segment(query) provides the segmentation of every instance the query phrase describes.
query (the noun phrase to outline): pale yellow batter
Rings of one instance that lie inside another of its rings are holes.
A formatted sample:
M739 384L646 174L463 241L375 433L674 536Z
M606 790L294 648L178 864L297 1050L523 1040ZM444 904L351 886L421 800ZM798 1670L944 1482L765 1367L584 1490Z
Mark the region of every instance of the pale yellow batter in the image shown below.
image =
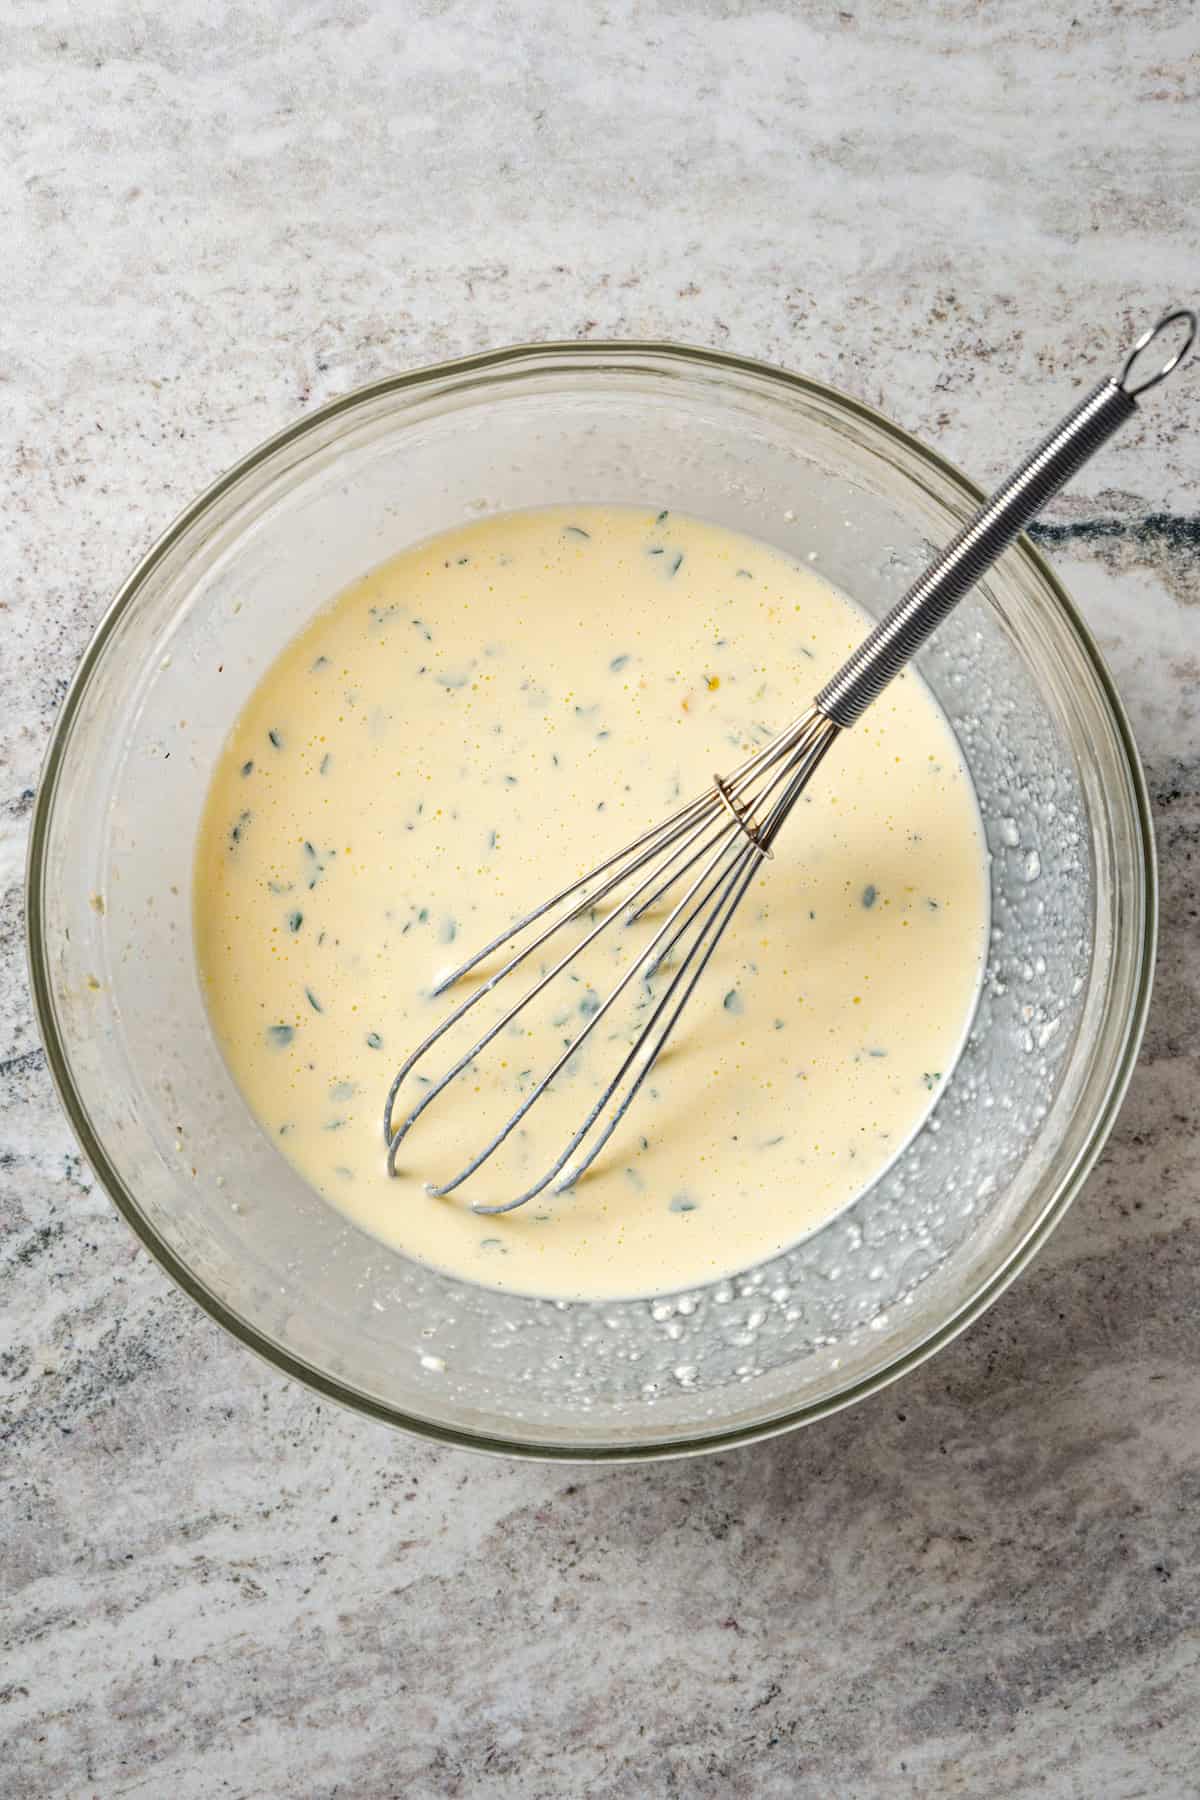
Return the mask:
M380 1111L393 1071L460 994L432 1000L431 981L533 904L687 799L799 711L865 632L865 617L812 573L757 542L686 517L625 508L585 507L503 516L424 543L353 585L286 650L247 705L216 772L198 849L195 920L200 967L218 1040L252 1108L303 1176L358 1223L403 1251L474 1280L546 1295L612 1297L687 1287L751 1264L798 1240L868 1186L918 1128L957 1056L976 997L986 932L986 868L973 791L951 733L921 682L906 675L833 750L742 905L654 1076L593 1170L577 1185L496 1220L478 1217L467 1202L507 1198L555 1156L629 1038L603 1039L537 1106L500 1159L449 1200L430 1199L424 1183L448 1176L479 1148L611 982L614 963L587 968L573 990L556 985L521 1037L509 1034L413 1128L397 1179L386 1177Z

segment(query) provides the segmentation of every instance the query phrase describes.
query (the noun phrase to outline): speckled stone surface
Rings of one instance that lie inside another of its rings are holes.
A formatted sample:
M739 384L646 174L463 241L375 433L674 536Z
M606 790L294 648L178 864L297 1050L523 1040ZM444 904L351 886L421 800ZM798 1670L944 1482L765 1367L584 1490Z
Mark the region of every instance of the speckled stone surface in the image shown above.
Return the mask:
M1200 943L1200 527L1200 376L1193 372L1085 474L1044 535L1112 660L1149 764L1162 853L1164 950L1145 1054L1104 1163L1040 1261L969 1334L900 1386L802 1435L697 1464L578 1472L488 1462L410 1442L335 1411L252 1360L166 1283L81 1163L53 1095L25 986L20 881L30 803L51 721L77 658L119 579L193 493L262 437L353 382L473 348L546 336L658 335L738 348L828 378L877 404L986 479L1200 269L1196 182L1200 28L1193 0L1079 0L1075 8L937 0L563 4L356 0L240 6L46 3L0 7L0 428L7 481L0 521L0 1477L0 1789L8 1798L643 1795L1184 1797L1200 1793Z

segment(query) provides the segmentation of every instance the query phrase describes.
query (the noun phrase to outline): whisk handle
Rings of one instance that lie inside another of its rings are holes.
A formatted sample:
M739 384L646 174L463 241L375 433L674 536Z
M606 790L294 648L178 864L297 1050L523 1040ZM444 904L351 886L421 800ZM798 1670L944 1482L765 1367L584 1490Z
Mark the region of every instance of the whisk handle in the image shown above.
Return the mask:
M1021 532L1108 438L1137 411L1136 397L1165 378L1189 351L1197 333L1196 314L1181 308L1162 317L1132 348L1120 376L1106 380L1093 389L997 489L817 695L816 706L841 728L853 725L947 616ZM1133 381L1133 364L1160 332L1181 321L1187 322L1187 337L1165 365L1145 380Z

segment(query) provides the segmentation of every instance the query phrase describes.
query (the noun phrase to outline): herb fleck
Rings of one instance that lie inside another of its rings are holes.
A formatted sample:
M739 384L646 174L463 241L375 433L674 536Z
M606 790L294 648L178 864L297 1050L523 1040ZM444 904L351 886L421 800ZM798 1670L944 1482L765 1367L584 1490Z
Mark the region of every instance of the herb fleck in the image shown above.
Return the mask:
M366 1034L366 1042L369 1047L376 1050L381 1049L383 1041L379 1033L372 1031Z
M744 1001L739 991L735 988L730 990L725 994L723 1004L726 1011L732 1014L741 1014L744 1010Z
M624 653L613 658L610 662L609 666L610 672L619 672L627 666L631 659L629 653Z
M249 759L241 766L241 773L243 777L247 777L253 772L254 766L253 760Z
M591 534L584 529L575 525L568 525L563 528L563 536L586 540L590 539Z
M269 1042L276 1047L285 1047L293 1041L294 1035L294 1028L287 1024L277 1024L269 1027L266 1034Z
M875 905L877 898L877 888L872 884L867 884L862 891L861 900L862 906L866 909L870 909Z
M288 915L288 925L289 931L293 934L298 933L303 923L303 913L299 911L294 911Z
M327 774L332 764L332 757L331 753L327 752L322 757L319 767L319 773L322 777Z
M684 560L684 552L678 552L670 568L670 576L677 574Z
M313 1010L318 1013L323 1013L323 1008L311 989L305 986L305 994L308 1001Z
M270 742L277 750L283 748L283 739L281 734L275 727L268 730L267 736Z
M669 1211L680 1214L692 1212L699 1209L698 1204L685 1193L681 1193L674 1196L669 1203Z

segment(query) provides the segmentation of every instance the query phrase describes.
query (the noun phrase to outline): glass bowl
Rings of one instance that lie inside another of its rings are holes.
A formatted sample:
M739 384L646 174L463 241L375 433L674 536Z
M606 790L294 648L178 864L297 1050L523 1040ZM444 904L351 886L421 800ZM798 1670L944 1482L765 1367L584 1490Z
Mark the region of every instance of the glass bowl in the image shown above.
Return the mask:
M1155 933L1154 859L1146 793L1126 719L1092 639L1046 563L1022 541L960 609L919 662L957 734L976 785L991 855L991 941L980 1005L958 1068L923 1130L869 1192L787 1255L691 1292L608 1304L536 1300L462 1283L387 1250L310 1191L253 1121L215 1047L195 970L190 913L192 856L210 769L245 699L284 643L349 580L418 539L496 510L595 500L669 506L747 531L808 562L878 616L978 502L978 491L943 460L867 408L821 385L731 355L637 343L515 348L380 382L337 401L268 442L211 488L169 530L125 585L91 643L59 716L33 818L28 910L32 981L51 1068L81 1145L116 1204L175 1280L242 1341L331 1398L433 1438L520 1455L605 1459L677 1455L744 1442L829 1413L892 1380L946 1342L995 1298L1062 1215L1103 1143L1132 1069L1147 1009Z

